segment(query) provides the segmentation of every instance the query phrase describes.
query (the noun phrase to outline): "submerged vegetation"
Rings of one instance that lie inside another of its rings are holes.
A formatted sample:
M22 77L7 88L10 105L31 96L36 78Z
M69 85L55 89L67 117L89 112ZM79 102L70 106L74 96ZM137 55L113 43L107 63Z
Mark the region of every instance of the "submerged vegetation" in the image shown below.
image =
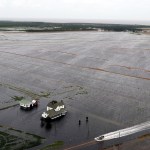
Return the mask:
M57 141L41 149L42 150L49 150L60 149L64 144L64 142L62 141Z
M0 129L0 149L3 150L21 150L31 148L35 146L37 146L41 144L44 139L44 138L41 137L33 134L29 134L22 131L11 128L6 128L1 126Z
M0 31L18 31L35 32L53 32L70 31L96 31L100 30L107 31L117 31L115 32L128 31L135 32L142 31L142 28L150 28L150 26L138 25L131 25L113 24L107 24L89 23L55 23L37 22L23 22L5 21L0 21Z
M13 96L12 99L16 101L20 101L24 99L24 97L22 96Z

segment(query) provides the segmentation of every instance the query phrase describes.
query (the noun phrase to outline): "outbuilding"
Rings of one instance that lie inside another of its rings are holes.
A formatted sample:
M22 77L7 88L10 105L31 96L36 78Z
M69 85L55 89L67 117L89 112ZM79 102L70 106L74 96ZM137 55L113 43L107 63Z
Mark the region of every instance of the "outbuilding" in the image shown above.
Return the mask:
M38 106L38 104L37 100L30 100L24 99L19 102L20 104L20 108L27 109L31 109L35 106Z

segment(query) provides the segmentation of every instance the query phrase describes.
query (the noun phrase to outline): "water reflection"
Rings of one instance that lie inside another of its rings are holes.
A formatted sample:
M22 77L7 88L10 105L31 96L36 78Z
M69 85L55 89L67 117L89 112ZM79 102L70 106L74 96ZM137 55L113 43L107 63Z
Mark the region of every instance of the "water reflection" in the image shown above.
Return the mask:
M46 130L48 130L52 129L52 124L50 122L46 122L42 120L41 121L40 127L43 128L44 126Z
M47 122L45 128L46 130L50 130L52 127L51 123Z
M42 120L40 125L42 129L43 128L45 124L44 120L43 122Z

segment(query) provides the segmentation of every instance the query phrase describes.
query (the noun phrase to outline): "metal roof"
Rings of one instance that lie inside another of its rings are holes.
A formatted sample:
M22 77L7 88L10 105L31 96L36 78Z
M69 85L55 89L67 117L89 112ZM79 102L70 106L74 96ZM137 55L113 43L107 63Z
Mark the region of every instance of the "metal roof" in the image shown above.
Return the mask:
M50 104L49 102L47 106L52 108L55 109L59 106L63 106L64 104L62 100L59 102L55 101L51 101Z
M19 102L21 106L22 104L25 105L33 103L30 101L30 100L24 99Z
M63 109L60 109L60 111L56 111L53 109L45 112L49 115L50 119L51 118L58 115L62 113L65 113L63 112L67 110L65 108L61 108Z

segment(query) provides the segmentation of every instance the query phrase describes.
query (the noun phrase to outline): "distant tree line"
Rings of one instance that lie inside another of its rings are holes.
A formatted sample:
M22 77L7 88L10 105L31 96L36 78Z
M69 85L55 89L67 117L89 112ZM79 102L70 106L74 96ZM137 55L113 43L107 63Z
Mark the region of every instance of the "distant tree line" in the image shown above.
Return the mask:
M36 22L23 22L5 21L0 21L0 30L10 30L10 28L22 28L19 30L22 30L28 32L51 32L68 31L90 31L97 30L101 29L105 31L116 31L114 32L128 31L137 32L143 30L140 28L150 28L150 26L138 25L131 25L113 24L105 24L87 23L54 23Z

